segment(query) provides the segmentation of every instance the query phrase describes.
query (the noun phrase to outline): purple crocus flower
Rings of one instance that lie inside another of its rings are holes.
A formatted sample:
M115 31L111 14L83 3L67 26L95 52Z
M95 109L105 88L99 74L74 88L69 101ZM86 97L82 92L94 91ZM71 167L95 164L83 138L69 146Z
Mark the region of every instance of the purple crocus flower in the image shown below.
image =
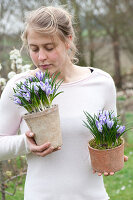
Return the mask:
M37 84L35 82L34 87L34 91L37 92L38 92L39 88Z
M22 85L21 89L19 90L22 92L27 92L28 91L26 87L24 86L26 85Z
M29 77L29 81L31 81L32 82L34 78L35 77Z
M104 116L106 116L106 118L109 118L109 111L108 110L104 110L103 113Z
M122 134L125 130L125 126L120 126L118 130L117 129L117 133L118 133Z
M96 124L98 131L102 133L103 128L99 121L97 120L96 119Z
M107 119L107 126L110 130L114 124L114 121L112 120Z
M28 101L30 101L30 93L29 92L27 93L23 93L23 97Z
M119 125L117 125L116 128L119 128Z
M14 101L16 105L17 104L21 105L22 104L20 99L18 97L14 97Z
M40 71L38 71L37 73L36 71L36 77L40 80L38 81L42 81L45 75L46 74Z
M49 86L49 80L47 78L45 81L45 85L48 86Z
M46 94L48 97L51 93L51 88L47 87L46 88Z
M51 94L53 94L54 90L53 88L51 91Z
M32 82L31 85L32 89L33 87L34 89L35 94L38 94L39 89L38 85L39 81L38 83L34 82Z
M41 81L40 80L40 84L37 85L40 86L43 91L46 91L46 85Z
M116 138L117 138L122 134L118 133L116 134Z
M99 120L102 125L106 124L107 119L105 118L107 117L101 114L99 117Z
M12 96L17 97L19 96L22 97L22 94L17 92Z

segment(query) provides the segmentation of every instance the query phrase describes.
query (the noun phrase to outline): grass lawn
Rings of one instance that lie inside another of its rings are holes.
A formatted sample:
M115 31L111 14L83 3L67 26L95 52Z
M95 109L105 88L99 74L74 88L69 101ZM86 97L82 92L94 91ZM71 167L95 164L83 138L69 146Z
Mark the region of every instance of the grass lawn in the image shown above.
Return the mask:
M132 168L133 164L133 130L130 130L128 133L128 143L125 148L125 155L127 155L129 159L128 158L128 162L125 163L124 169L123 169L119 172L115 173L115 175L113 176L104 177L104 181L106 189L110 197L110 200L133 200L133 166ZM25 199L23 197L24 184L25 178L24 176L22 183L23 184L18 185L17 190L15 195L13 196L6 195L6 200L21 200ZM133 128L133 113L128 113L127 112L126 117L127 122L131 122L130 126L131 125ZM13 192L14 184L12 183L10 183L10 185L7 190L9 192ZM0 195L0 200L1 198L1 193Z

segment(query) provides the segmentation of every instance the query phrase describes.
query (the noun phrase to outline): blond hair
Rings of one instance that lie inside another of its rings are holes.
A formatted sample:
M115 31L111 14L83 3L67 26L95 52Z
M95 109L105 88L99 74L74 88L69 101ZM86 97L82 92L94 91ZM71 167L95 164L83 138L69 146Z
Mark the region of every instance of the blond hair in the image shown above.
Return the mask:
M78 60L75 56L78 51L77 52L76 43L76 39L73 26L72 25L72 17L64 8L60 7L55 7L49 6L47 7L43 6L35 10L31 11L27 17L26 17L24 33L23 31L21 38L23 42L23 44L22 49L25 45L27 48L28 44L27 41L27 37L29 29L32 29L39 33L49 35L53 35L57 34L61 40L65 43L65 42L69 42L70 46L69 52L68 54L70 58L73 63L76 63ZM72 40L70 42L69 37L70 35L72 38Z

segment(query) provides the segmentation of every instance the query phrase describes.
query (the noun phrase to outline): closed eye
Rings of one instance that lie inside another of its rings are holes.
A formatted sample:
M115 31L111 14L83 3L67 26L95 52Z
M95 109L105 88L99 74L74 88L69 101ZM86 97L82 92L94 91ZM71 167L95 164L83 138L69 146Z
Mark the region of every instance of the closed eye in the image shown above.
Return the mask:
M37 49L30 49L34 52L37 52L39 50Z
M55 48L46 48L47 51L51 51Z

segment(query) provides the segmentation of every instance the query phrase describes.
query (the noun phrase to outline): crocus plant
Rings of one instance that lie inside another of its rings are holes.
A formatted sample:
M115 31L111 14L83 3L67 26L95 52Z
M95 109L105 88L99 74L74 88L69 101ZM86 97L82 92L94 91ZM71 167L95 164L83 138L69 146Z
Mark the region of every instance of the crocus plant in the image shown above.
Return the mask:
M56 83L56 81L60 73L58 73L55 77L55 74L54 73L50 79L50 75L47 70L45 73L38 71L33 77L29 77L23 82L18 83L16 84L16 88L13 88L14 92L14 102L20 106L22 106L30 113L35 112L39 112L51 107L53 99L58 95L64 91L61 91L57 93L57 91L63 81L62 79L60 80Z
M90 129L91 133L94 137L94 138L96 145L107 148L111 148L116 146L120 143L121 139L121 136L127 131L125 128L125 126L122 126L119 121L119 116L115 116L114 112L113 111L103 110L101 111L99 111L98 114L94 114L93 118L88 112L84 112L84 113L86 116L87 122L83 121L85 126L89 129Z

